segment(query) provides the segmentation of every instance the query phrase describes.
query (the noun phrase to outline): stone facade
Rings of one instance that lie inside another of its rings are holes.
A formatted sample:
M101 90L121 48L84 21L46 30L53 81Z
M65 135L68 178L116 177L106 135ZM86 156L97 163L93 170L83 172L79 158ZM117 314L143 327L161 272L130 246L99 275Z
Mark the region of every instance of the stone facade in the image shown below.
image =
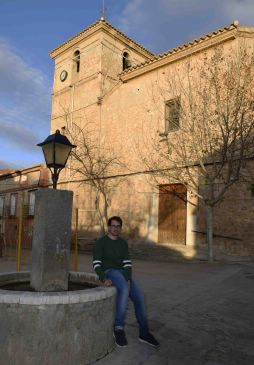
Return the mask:
M165 85L168 73L183 70L185 60L190 59L197 63L201 62L201 55L209 55L216 46L222 45L225 53L238 46L239 39L245 39L249 44L253 44L254 28L240 27L237 22L219 30L158 56L153 54L127 37L104 20L101 19L54 50L50 54L55 62L55 71L53 91L51 128L52 134L57 128L64 132L67 122L92 125L92 129L102 154L109 148L113 149L115 155L122 159L123 165L116 170L111 171L110 176L121 176L121 182L113 192L110 207L110 214L122 215L126 231L133 241L142 241L158 244L159 194L149 175L145 173L146 167L142 164L140 156L145 150L154 133L165 133L164 97L161 93L161 86ZM253 254L254 244L251 226L254 212L252 210L253 191L251 183L238 184L228 192L223 202L217 207L214 230L216 244L230 252L246 255ZM71 177L67 171L61 175L63 189L67 184L74 192L74 204L83 212L80 216L80 226L84 226L84 234L88 236L95 224L96 219L95 204L95 193L87 187L82 187L75 180L82 180L82 176ZM184 244L191 246L203 244L205 235L204 212L200 202L195 209L191 203L186 204L186 221L184 229L186 233ZM236 197L238 211L242 211L241 215L232 211L232 197ZM62 71L67 71L67 78L61 80ZM175 94L171 91L167 96L168 100ZM189 200L194 199L197 204L197 199L189 196ZM174 242L164 242L164 244L173 244ZM125 65L126 57L129 63Z
M5 250L10 249L10 255L12 249L16 251L16 245L18 237L18 230L20 215L22 214L23 229L22 230L22 248L32 248L33 223L35 200L35 191L39 188L47 187L50 183L50 173L45 165L37 165L20 170L0 171L0 232L3 236Z

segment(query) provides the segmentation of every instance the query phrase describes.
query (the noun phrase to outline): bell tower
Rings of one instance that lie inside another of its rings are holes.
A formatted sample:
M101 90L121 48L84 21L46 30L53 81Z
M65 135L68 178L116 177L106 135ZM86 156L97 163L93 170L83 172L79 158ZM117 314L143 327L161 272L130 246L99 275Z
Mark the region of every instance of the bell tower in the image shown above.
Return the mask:
M66 123L67 115L70 122L75 118L75 121L87 118L95 123L98 118L99 111L98 107L107 95L113 90L116 85L119 85L121 72L134 65L152 59L154 55L138 44L107 22L104 17L105 7L103 7L103 13L101 18L96 22L65 42L49 53L51 57L55 62L55 66L52 105L51 126L51 132L63 128Z

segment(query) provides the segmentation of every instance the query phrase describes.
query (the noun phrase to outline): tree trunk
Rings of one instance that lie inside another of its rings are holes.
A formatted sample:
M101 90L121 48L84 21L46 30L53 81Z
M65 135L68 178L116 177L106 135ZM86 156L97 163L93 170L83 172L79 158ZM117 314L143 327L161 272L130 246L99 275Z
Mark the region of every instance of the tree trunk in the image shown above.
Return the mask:
M105 230L107 229L108 217L108 205L107 194L103 193L103 205L104 203L103 209L104 215L103 213L104 222Z
M101 213L100 204L100 197L98 192L96 197L95 204L95 205L97 213L98 213L100 226L101 230L101 234L104 235L105 233L105 229L104 225L103 216Z
M213 262L214 261L213 242L213 206L207 205L206 208L206 228L207 236L208 254L208 260L209 262Z

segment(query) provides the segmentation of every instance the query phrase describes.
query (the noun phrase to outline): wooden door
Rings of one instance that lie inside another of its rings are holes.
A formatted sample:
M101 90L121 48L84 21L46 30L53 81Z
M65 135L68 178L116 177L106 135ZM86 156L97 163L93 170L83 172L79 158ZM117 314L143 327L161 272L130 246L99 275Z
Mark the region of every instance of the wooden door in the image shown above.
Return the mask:
M181 184L172 184L170 185L161 185L159 188L159 206L158 229L158 243L185 244L186 234L186 203L187 191L185 187Z

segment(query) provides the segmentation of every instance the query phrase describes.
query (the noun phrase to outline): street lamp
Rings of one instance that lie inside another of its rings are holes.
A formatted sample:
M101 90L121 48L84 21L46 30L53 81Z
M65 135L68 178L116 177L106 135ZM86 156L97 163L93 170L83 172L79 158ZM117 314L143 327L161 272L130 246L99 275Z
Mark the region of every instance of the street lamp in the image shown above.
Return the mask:
M41 143L36 145L42 147L43 152L47 167L50 169L52 177L53 188L56 189L58 179L60 171L65 167L68 158L70 154L72 148L76 147L75 145L71 144L67 137L63 135L61 135L59 130L56 130L55 134L50 135Z

